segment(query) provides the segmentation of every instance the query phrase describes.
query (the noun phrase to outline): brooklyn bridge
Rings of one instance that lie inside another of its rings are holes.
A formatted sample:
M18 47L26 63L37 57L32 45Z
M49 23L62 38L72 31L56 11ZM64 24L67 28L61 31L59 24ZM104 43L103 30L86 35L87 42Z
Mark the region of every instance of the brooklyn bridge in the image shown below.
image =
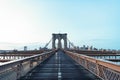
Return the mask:
M107 51L100 51L95 49L91 49L85 50L84 48L82 49L77 48L68 38L66 33L60 34L62 33L57 33L59 34L52 34L52 37L50 41L46 44L44 48L39 49L41 50L36 50L28 51L30 50L18 51L14 51L1 54L0 55L0 62L1 60L0 69L0 80L120 80L120 65L118 64L120 61L120 54L115 53L117 52ZM51 49L47 49L47 48L50 43L52 43L52 47ZM63 44L62 42L63 39Z

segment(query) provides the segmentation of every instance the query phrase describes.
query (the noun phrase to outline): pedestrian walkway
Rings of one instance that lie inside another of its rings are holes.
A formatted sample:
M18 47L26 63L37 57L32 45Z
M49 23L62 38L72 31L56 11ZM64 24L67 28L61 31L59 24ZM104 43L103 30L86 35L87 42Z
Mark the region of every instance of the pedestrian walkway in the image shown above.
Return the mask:
M83 67L78 64L67 55L63 52L61 51L56 52L53 56L52 56L48 59L44 61L44 62L39 65L34 69L28 73L28 74L18 80L100 80L100 79L91 73Z

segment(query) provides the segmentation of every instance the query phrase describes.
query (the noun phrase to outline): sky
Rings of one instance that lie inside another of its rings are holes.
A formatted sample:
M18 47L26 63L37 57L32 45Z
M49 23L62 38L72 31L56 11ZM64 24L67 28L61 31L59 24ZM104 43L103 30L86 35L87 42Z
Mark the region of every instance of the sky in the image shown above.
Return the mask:
M86 45L93 46L97 48L114 49L120 49L120 35L119 37L120 31L120 5L120 0L0 0L0 49L22 49L24 45L30 46L34 45L34 48L37 48L38 46L42 46L49 41L52 37L51 33L67 33L68 35L68 39L72 42L77 46L81 46Z

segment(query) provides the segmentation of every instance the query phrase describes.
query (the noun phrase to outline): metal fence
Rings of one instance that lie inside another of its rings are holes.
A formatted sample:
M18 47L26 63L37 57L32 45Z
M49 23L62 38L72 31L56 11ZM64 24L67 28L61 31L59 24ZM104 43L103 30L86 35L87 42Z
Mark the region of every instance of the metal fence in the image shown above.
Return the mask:
M97 59L87 56L72 52L68 51L65 51L66 55L67 54L78 63L94 74L101 78L103 80L120 80L120 65L117 65L112 63L108 61L101 60Z
M0 65L0 80L16 80L23 76L38 65L49 57L55 52L53 51L49 51L51 52L47 52L35 55L21 59L11 61L7 62L4 63Z

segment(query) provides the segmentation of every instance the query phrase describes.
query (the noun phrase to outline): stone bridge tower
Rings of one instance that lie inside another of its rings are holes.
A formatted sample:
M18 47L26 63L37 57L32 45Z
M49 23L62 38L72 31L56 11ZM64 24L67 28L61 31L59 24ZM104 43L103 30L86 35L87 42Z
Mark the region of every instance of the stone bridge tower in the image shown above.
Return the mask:
M59 34L61 33L57 34L52 34L52 48L55 49L56 49L55 42L58 38L58 48L60 48L61 50L62 46L61 40L63 39L64 43L64 49L67 49L67 33L63 34Z

